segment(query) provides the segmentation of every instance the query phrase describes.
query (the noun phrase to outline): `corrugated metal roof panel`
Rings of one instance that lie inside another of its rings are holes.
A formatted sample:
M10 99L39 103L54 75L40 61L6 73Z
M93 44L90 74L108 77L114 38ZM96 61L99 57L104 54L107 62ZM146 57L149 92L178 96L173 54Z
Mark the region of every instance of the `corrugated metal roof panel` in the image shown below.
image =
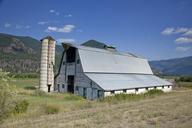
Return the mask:
M124 89L135 88L146 87L157 86L168 85L172 85L171 83L165 80L155 76L156 75L152 75L134 74L100 74L90 73L86 73L87 76L96 83L102 88L105 90L115 90Z
M145 59L140 58L136 57L126 54L122 54L117 52L113 52L101 49L97 49L80 47L78 49L82 65L84 72L95 72L114 73L127 73L146 74L153 74L147 60Z

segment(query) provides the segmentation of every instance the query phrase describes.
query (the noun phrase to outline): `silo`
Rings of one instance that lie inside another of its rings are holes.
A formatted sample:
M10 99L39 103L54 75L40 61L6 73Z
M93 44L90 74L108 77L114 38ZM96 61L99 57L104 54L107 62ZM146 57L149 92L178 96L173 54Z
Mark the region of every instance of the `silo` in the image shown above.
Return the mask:
M54 81L54 71L53 67L55 63L55 41L52 37L48 36L46 37L41 40L42 44L41 53L41 57L40 74L40 84L39 82L40 89L41 91L50 92L48 91L53 91Z
M55 58L55 40L51 39L50 41L49 39L48 50L48 75L47 73L48 76L47 81L47 85L50 86L50 91L53 91L54 79L54 72Z

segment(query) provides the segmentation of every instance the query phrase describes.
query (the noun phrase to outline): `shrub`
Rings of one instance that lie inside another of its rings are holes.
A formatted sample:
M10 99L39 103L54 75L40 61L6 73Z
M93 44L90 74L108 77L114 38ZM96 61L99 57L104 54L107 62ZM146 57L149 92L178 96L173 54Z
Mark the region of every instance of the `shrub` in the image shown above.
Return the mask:
M14 109L13 112L15 114L25 113L27 110L29 103L25 100L21 100L23 101L17 101Z
M157 95L165 93L161 90L157 89L154 89L150 90L143 94L148 95Z
M176 82L181 82L179 81L184 82L192 82L192 77L188 76L182 76L176 79Z
M55 114L59 112L59 106L53 105L45 105L43 109L44 109L46 114Z
M9 83L9 79L11 78L8 77L8 73L2 72L0 69L0 123L6 118L8 117L11 111L14 106L14 101L13 96L14 98L15 94L13 90L14 89L10 87L8 83Z

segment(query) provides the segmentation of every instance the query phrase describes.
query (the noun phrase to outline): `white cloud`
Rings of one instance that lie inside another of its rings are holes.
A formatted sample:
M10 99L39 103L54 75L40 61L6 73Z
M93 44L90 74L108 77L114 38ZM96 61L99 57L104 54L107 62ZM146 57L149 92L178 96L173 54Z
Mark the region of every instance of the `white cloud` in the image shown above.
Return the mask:
M52 26L48 26L47 30L45 31L48 32L59 32L68 33L72 31L75 27L74 25L65 25L65 26L60 28L58 27Z
M161 33L161 34L166 35L180 34L184 33L190 30L190 28L178 27L179 28L168 27L164 29Z
M175 34L183 33L188 31L190 29L188 28L181 27L176 29L175 30Z
M164 35L169 35L173 34L174 30L174 28L169 28L171 27L167 28L160 33Z
M57 40L58 42L63 43L63 42L68 43L72 43L76 42L75 39L67 39L61 38Z
M191 43L192 43L192 38L186 37L180 37L178 38L174 41L178 44Z
M56 15L57 16L61 15L59 14L61 13L56 11L52 9L50 10L49 11L49 12Z
M192 36L192 29L190 30L189 30L182 35L186 36Z
M192 48L190 47L176 47L176 51L181 52L186 52L190 50Z
M48 11L51 13L54 13L56 11L52 9Z
M38 22L39 25L43 25L48 24L48 21L42 21Z
M48 26L48 29L46 30L51 31L58 31L58 29L59 28L55 27Z
M65 15L65 17L72 17L72 14L67 14L69 15Z
M4 27L7 28L11 27L11 24L7 23L6 24L5 22Z

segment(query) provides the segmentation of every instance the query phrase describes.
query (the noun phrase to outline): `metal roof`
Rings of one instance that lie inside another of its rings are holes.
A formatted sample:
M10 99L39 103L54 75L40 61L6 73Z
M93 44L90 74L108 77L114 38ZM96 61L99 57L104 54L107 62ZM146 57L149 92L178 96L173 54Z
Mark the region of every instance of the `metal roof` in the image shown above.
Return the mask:
M151 69L149 65L147 60L142 58L137 57L127 53L127 54L122 53L115 51L110 51L101 49L91 48L80 46L78 49L79 54L84 72L94 72L99 73L97 72L108 73L127 73L146 74L153 74Z
M87 76L102 88L105 90L112 90L127 89L138 88L147 87L168 85L172 85L171 83L165 80L160 78L153 75L134 74L104 74L98 73L100 74L92 73L86 73Z
M78 49L78 51L80 58L83 70L83 71L90 79L96 83L102 88L105 90L114 90L125 89L138 88L156 86L171 85L171 83L167 81L155 76L152 71L147 60L143 58L137 56L130 53L125 53L103 49L89 47L76 45L72 44L63 44L63 45L65 49L66 45L70 47L74 47Z

